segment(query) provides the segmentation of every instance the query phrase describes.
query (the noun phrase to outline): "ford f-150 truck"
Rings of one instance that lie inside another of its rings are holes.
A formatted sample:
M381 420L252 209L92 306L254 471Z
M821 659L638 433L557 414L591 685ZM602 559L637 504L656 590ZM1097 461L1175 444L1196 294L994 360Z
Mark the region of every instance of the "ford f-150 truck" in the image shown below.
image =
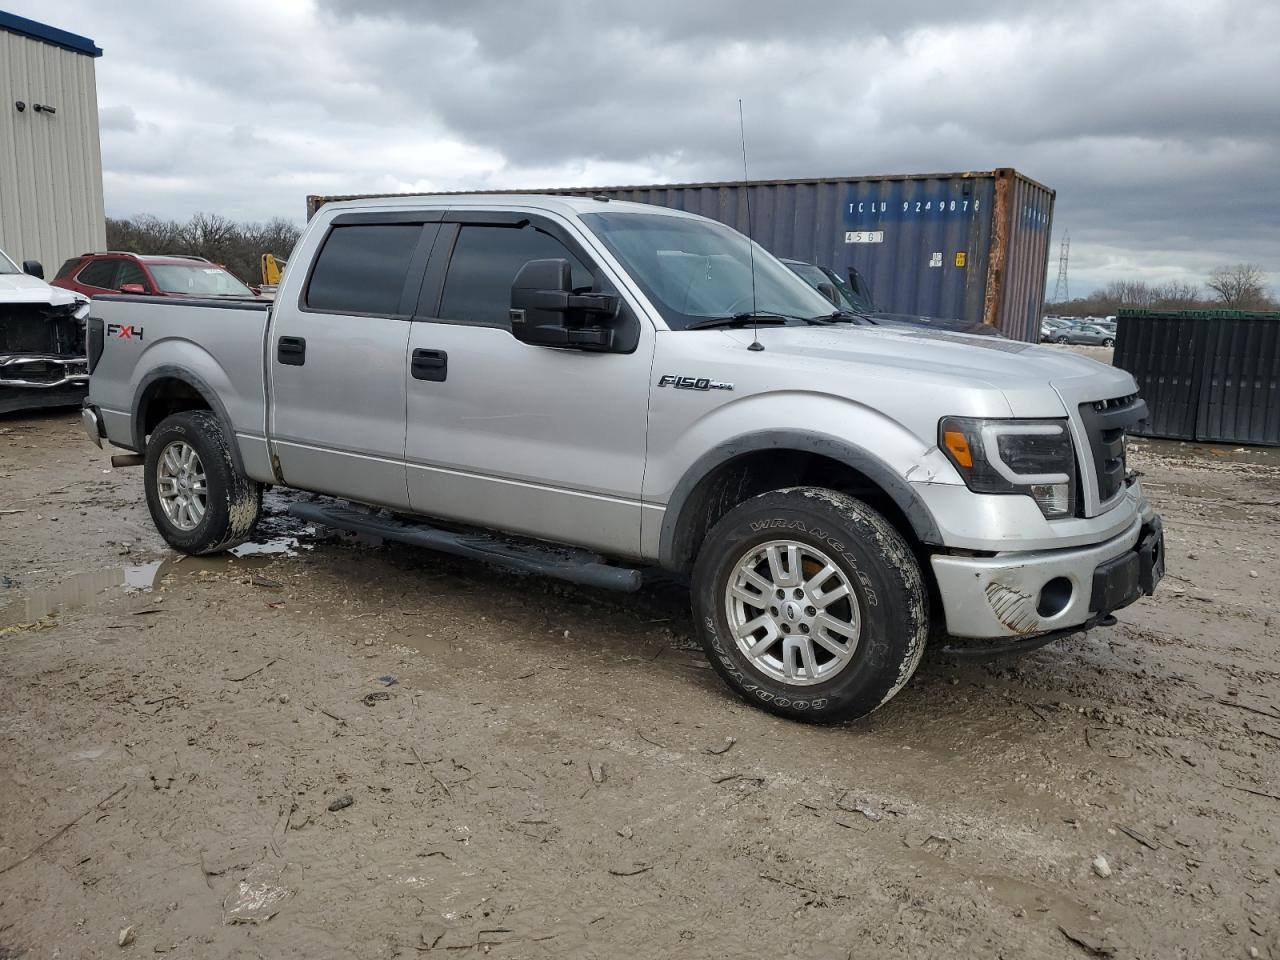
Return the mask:
M144 455L146 503L164 539L188 554L224 550L251 535L267 484L332 495L291 506L298 517L599 586L634 590L652 567L689 576L696 626L714 669L744 699L789 718L825 721L863 716L889 700L910 679L930 636L956 650L973 643L983 652L1028 649L1114 619L1112 612L1153 591L1163 571L1162 528L1125 461L1125 431L1146 415L1131 375L1076 355L994 338L859 325L766 252L723 224L673 210L607 200L513 195L374 199L328 204L313 218L289 262L274 303L95 297L89 322L90 395L83 414L89 436Z

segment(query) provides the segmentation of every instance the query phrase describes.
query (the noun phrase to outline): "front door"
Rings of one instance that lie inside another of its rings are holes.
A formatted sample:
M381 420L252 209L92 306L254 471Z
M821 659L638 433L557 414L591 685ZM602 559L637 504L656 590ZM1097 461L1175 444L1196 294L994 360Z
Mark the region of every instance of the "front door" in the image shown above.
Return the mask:
M525 261L563 257L572 263L574 289L617 293L617 284L592 259L570 223L542 216L517 217L455 210L446 215L422 291L423 303L410 331L406 450L410 502L414 512L547 539L571 542L619 555L639 556L649 374L655 339L651 323L625 304L616 322L623 353L596 353L526 345L511 336L509 318L511 282Z
M288 485L400 509L409 508L404 459L407 345L426 260L440 224L408 221L364 213L338 215L324 239L300 295L275 304L268 348L272 398L270 431L283 479Z

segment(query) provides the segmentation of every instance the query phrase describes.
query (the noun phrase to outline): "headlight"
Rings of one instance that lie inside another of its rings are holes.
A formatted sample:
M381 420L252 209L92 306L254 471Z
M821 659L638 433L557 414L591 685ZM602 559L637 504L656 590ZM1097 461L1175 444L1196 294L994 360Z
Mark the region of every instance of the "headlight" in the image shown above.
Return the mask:
M960 473L969 489L976 493L1025 495L1034 498L1047 520L1074 516L1076 503L1075 459L1067 420L987 419L951 417L942 419L939 426L939 444Z

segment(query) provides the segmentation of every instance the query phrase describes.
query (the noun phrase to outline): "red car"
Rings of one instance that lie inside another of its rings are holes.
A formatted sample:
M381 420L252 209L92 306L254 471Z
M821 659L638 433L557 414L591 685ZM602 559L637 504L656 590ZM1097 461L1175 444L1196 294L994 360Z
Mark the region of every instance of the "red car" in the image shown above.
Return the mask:
M224 268L204 258L184 255L146 255L123 252L87 253L66 261L50 284L78 292L90 297L107 293L120 293L172 297L255 297L255 292Z

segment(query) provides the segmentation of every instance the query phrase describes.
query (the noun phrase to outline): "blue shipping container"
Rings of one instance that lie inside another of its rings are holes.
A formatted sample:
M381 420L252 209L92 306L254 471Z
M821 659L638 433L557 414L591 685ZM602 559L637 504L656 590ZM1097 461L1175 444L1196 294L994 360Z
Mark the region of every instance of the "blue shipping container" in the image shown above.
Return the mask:
M807 261L831 268L843 277L853 268L868 283L870 296L882 311L985 322L1015 340L1038 341L1055 192L1007 167L989 172L738 182L489 192L600 196L659 205L696 213L725 223L750 236L777 256ZM308 216L326 202L351 197L308 197Z

